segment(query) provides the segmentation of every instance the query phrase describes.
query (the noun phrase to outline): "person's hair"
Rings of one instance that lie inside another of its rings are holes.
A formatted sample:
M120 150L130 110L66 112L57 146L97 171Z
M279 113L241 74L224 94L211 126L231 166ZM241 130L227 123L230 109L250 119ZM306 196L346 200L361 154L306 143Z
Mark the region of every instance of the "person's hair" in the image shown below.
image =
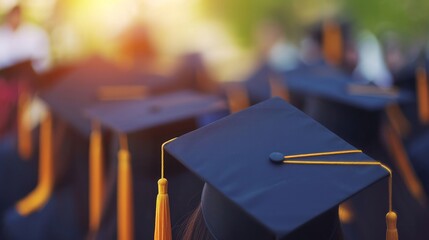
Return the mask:
M207 228L205 224L205 222L203 218L201 205L199 205L189 217L186 222L184 228L183 234L181 239L186 240L213 240L213 238Z

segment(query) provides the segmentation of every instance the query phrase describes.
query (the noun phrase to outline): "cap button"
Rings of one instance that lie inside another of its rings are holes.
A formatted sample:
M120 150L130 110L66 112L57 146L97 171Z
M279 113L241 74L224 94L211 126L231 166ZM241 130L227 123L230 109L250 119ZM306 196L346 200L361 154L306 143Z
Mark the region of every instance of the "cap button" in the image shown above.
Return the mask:
M283 154L279 152L272 152L269 156L270 160L275 163L282 163L284 160L284 154Z

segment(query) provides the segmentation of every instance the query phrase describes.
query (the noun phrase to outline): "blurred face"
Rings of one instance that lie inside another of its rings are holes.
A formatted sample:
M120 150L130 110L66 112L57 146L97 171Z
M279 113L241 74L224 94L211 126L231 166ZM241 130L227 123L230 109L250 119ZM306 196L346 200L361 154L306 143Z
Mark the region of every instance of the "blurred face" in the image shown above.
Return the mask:
M12 29L15 30L18 28L21 22L21 12L19 8L15 8L7 15L7 19L6 20L8 25L11 26Z

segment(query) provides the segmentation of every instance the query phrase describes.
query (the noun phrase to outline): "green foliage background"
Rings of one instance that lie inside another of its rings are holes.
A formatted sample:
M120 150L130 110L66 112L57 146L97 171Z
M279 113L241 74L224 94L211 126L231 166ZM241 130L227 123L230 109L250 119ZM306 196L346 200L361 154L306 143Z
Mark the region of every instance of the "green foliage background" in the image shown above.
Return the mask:
M326 17L336 17L345 18L352 21L357 29L367 29L378 35L381 35L388 31L392 31L400 35L403 40L409 42L418 39L426 38L427 33L429 29L429 0L202 0L202 12L207 15L223 22L236 38L238 42L244 46L250 46L252 43L252 33L255 26L261 21L265 19L273 19L278 21L283 24L286 31L291 38L295 40L302 36L306 28L318 21Z

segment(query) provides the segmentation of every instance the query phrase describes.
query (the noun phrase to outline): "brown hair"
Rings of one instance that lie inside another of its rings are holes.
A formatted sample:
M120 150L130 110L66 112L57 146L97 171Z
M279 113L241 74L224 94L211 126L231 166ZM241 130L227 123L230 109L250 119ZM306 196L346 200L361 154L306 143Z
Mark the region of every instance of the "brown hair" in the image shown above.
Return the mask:
M190 216L187 220L185 224L182 239L185 240L213 240L213 238L207 228L205 224L205 222L203 218L201 205L199 205Z

